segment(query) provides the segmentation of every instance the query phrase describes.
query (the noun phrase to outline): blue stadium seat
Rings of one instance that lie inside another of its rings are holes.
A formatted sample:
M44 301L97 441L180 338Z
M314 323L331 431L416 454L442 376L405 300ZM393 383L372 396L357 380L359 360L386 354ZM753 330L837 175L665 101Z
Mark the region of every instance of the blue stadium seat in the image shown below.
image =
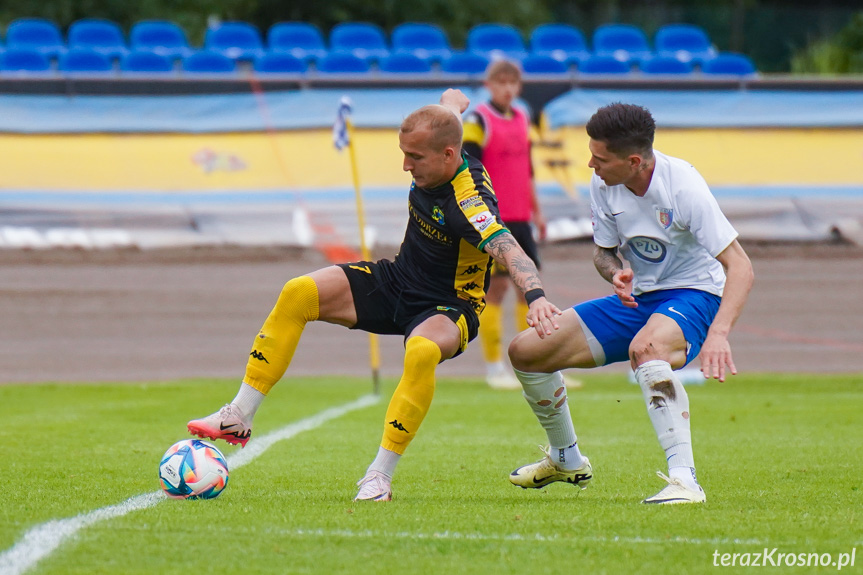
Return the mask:
M701 70L704 74L715 75L730 75L741 76L754 75L758 72L750 58L742 54L726 52L727 53L720 53L714 58L706 61L701 64Z
M654 38L654 47L659 56L673 56L682 61L698 63L715 57L717 53L710 40L705 30L698 26L686 24L670 24L659 27Z
M563 62L576 64L590 55L584 35L579 29L567 24L545 24L537 26L532 32L530 39L530 49L533 54L549 56Z
M58 63L58 69L64 73L97 74L99 75L113 72L113 65L111 59L105 54L94 49L77 47L79 48L71 48L64 54L60 56Z
M324 57L317 61L316 67L319 72L329 74L339 74L348 73L352 74L359 73L367 73L370 69L370 65L368 61L349 52L330 52Z
M513 26L495 23L477 24L468 31L467 40L467 50L483 55L489 58L498 58L502 57L521 61L527 54L526 48L520 32Z
M631 67L629 63L620 60L610 55L593 55L579 62L578 72L582 74L627 74L631 72Z
M394 52L407 52L432 63L438 63L452 54L451 46L445 32L438 25L422 23L403 23L394 28L391 35L392 41L392 48Z
M658 55L652 58L644 60L640 63L639 67L642 72L646 74L657 75L684 75L693 73L693 65L691 61L680 61L676 56L662 55Z
M543 54L529 54L521 63L524 74L568 74L570 65L563 61L556 59L549 55Z
M47 55L33 49L21 48L7 48L0 56L0 70L4 73L38 74L51 72L51 63Z
M247 22L232 21L234 22L224 22L213 28L209 28L205 34L204 49L219 53L235 61L251 61L264 54L264 47L261 35L257 27Z
M173 59L181 59L194 53L189 44L185 31L176 23L164 20L144 20L133 25L130 31L130 45L132 50L149 51Z
M80 48L94 50L103 54L110 59L120 59L128 53L128 48L123 33L118 24L109 20L94 18L85 18L73 22L68 28L68 48L73 49Z
M236 68L235 61L221 53L207 50L202 50L184 58L182 62L182 68L184 72L192 74L230 74L235 72Z
M174 64L173 59L169 56L146 50L133 50L123 58L120 63L120 70L124 73L159 74L161 75L173 73L174 69Z
M627 24L606 24L596 28L593 34L593 47L595 55L612 56L621 61L633 64L637 63L644 59L650 58L653 54L650 48L647 37L641 29L635 26Z
M381 72L390 73L410 73L419 74L431 72L431 65L428 61L421 58L408 52L398 52L380 60L378 65Z
M288 52L279 52L269 51L254 60L254 71L261 74L301 74L307 72L308 66L306 61Z
M38 18L22 18L12 21L8 26L6 36L6 43L7 49L16 49L35 50L50 58L57 58L67 50L58 26L49 20Z
M448 58L441 62L441 70L446 73L463 74L484 74L489 62L488 58L480 54L472 52L455 52Z
M282 22L272 25L269 29L267 35L267 45L270 52L283 52L288 53L307 62L318 60L326 55L327 51L323 36L317 26L304 22Z
M390 54L383 30L378 25L362 22L344 22L334 26L330 32L330 47L332 51L347 52L369 62L376 62Z

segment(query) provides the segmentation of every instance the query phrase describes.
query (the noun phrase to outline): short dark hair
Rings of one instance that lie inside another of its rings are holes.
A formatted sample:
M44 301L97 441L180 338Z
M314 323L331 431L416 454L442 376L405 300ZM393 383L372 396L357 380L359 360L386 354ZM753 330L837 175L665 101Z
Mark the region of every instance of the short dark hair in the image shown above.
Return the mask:
M652 151L655 131L655 122L649 110L641 106L617 102L600 108L595 112L586 125L586 131L591 139L604 142L608 150L618 156L623 157L636 153L649 157L653 155Z

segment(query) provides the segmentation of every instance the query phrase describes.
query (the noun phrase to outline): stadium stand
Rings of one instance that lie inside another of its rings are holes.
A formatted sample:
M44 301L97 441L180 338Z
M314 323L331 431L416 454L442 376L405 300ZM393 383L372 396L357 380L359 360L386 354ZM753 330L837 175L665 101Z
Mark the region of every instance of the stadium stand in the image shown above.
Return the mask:
M326 74L361 74L369 72L371 68L370 62L350 52L330 52L324 57L318 60L316 67L317 71Z
M174 62L170 56L151 51L143 50L133 50L120 61L120 69L121 73L130 74L169 74L174 72Z
M80 47L71 48L64 54L60 56L58 63L58 70L66 74L103 74L112 73L114 69L112 61L110 57L104 53L93 49Z
M687 24L668 24L659 28L654 37L654 46L656 53L660 56L671 56L685 62L693 62L697 64L714 57L717 53L710 40L705 30L698 26Z
M222 53L208 50L202 50L184 58L182 61L182 68L184 72L194 74L233 74L236 70L235 61Z
M21 18L13 21L9 24L6 34L6 49L15 49L34 50L52 59L57 58L67 50L59 27L51 21L39 18Z
M640 61L639 69L645 74L658 75L684 75L693 73L693 63L689 60L683 61L672 55L658 55L651 58Z
M305 60L288 52L272 52L267 52L255 59L253 68L255 72L263 74L300 74L305 73L308 69L308 65Z
M650 48L646 34L638 27L627 24L605 24L597 27L592 36L594 54L601 56L611 56L623 62L635 65L643 59L650 58L653 54Z
M354 55L370 64L375 63L389 55L390 51L383 30L377 25L364 22L343 22L334 26L329 35L331 51L344 52Z
M601 55L596 54L582 60L579 64L578 68L578 72L582 74L614 74L619 75L631 73L632 69L628 61L623 61L609 54Z
M526 74L565 74L569 73L570 66L566 62L556 59L549 55L545 54L530 54L521 61L522 70Z
M4 73L27 74L43 74L51 71L51 62L48 56L34 49L20 48L7 48L0 56L0 70Z
M230 21L208 29L205 35L204 48L210 51L219 53L235 61L252 61L264 53L264 47L261 35L257 27L246 22Z
M325 56L327 51L323 35L318 27L312 24L304 22L280 22L271 26L267 33L267 47L269 51L288 53L307 62L314 62Z
M726 52L727 53L720 53L715 57L702 63L701 70L704 74L713 75L722 75L745 76L757 74L756 68L750 58L742 54Z
M194 52L189 44L185 31L176 23L164 20L146 20L138 22L132 26L129 37L131 50L140 52L147 51L176 60L182 59Z
M123 32L117 23L108 20L96 18L85 18L73 22L68 28L68 49L90 49L101 53L111 59L120 59L129 52Z
M489 59L483 55L472 52L455 52L449 57L441 62L441 69L443 72L457 74L483 74L489 63Z
M437 25L422 23L403 23L394 28L391 35L392 46L393 52L408 52L431 63L438 63L452 55L452 48L444 30Z
M542 24L533 29L530 38L530 49L532 54L548 56L569 64L576 64L590 55L584 35L578 28L565 24Z
M495 23L486 23L473 26L468 32L467 39L467 51L483 55L491 59L503 57L520 61L527 56L526 46L518 29L511 25Z
M406 73L419 74L428 73L432 70L430 62L408 52L396 52L380 60L378 65L381 72L388 73L402 74Z

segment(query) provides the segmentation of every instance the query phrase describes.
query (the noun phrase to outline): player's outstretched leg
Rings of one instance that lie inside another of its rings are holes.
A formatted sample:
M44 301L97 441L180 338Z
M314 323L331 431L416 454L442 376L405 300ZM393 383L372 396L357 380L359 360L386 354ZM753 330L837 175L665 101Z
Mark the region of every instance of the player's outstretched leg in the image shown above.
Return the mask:
M537 373L527 373L516 370L515 373L523 387L523 394L546 432L551 447L543 450L545 457L535 463L522 466L512 472L509 477L512 483L523 488L540 488L551 483L559 481L579 486L583 489L592 478L592 468L588 459L580 453L567 401L566 389L560 371L549 374Z
M230 443L245 446L252 434L252 420L256 411L269 391L284 374L292 358L307 322L319 319L319 300L317 287L313 279L307 276L301 276L286 283L273 309L256 337L249 356L244 381L234 401L207 417L190 421L187 426L191 434L212 439L222 439Z

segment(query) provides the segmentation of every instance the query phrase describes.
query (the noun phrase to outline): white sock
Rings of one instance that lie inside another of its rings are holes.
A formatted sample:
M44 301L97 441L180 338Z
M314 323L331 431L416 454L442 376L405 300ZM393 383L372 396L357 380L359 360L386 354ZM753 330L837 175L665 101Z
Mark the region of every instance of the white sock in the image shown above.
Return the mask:
M523 386L523 395L546 432L550 446L552 459L558 467L567 470L573 470L583 465L583 458L576 444L577 440L567 402L566 388L560 371L549 374L541 373L528 373L515 370L515 374Z
M253 419L257 410L260 406L266 396L260 391L245 383L242 383L238 392L232 403L240 409L248 424Z
M635 370L635 377L641 388L647 407L648 414L653 425L660 443L665 452L670 471L676 468L691 468L690 482L694 476L694 459L691 442L689 402L687 393L667 361L653 360L644 363Z
M678 479L685 485L694 490L698 490L699 485L697 481L696 473L694 467L676 467L669 467L669 477L673 479Z
M382 473L390 478L393 477L396 466L400 459L401 455L392 451L379 447L377 455L372 463L368 468L366 473L374 471Z

